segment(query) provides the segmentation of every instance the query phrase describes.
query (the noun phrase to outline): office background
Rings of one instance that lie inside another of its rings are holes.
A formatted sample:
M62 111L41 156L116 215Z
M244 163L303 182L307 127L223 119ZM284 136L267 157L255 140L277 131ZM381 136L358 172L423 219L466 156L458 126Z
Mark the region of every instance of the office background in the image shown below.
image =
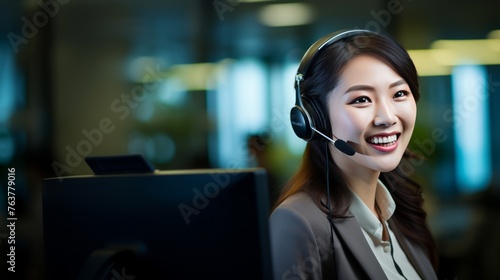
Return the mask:
M289 110L294 103L293 79L299 60L309 45L321 36L340 29L364 28L388 34L396 39L411 53L421 77L421 99L418 105L418 119L411 147L426 158L406 164L405 171L424 186L430 226L438 242L442 266L441 279L498 279L500 272L498 261L500 254L498 204L500 200L498 183L500 118L498 109L500 86L500 33L499 2L494 0L470 1L393 0L385 1L332 1L196 0L182 1L84 0L12 1L2 0L0 15L0 150L1 220L6 221L8 168L15 168L17 225L16 229L18 276L22 279L40 279L43 271L43 249L41 209L41 180L48 177L92 174L83 159L88 156L142 153L157 169L226 168L264 167L268 170L272 197L298 166L305 143L295 137L289 124ZM2 253L6 247L8 229L1 228ZM5 265L3 252L0 258Z

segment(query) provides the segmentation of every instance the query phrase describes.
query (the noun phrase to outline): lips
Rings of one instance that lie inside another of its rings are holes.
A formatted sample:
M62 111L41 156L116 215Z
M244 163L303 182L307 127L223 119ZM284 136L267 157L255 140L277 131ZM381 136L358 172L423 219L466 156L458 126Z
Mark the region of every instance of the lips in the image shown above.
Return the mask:
M380 151L387 152L388 152L392 151L396 149L398 145L398 139L400 135L400 133L391 133L389 134L380 134L372 136L366 139L366 140L371 146Z

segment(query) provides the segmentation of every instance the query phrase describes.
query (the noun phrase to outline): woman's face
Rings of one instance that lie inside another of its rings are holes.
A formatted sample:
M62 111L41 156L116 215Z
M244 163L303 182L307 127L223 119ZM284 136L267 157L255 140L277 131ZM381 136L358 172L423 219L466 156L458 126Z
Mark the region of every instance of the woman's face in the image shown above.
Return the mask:
M349 143L358 153L366 155L371 160L354 162L340 152L334 149L332 155L336 163L343 169L359 168L359 164L376 171L387 172L396 168L399 163L410 140L414 128L416 117L416 103L408 83L381 60L369 55L361 55L356 57L345 66L336 88L330 93L328 104L333 134L335 138L341 139Z

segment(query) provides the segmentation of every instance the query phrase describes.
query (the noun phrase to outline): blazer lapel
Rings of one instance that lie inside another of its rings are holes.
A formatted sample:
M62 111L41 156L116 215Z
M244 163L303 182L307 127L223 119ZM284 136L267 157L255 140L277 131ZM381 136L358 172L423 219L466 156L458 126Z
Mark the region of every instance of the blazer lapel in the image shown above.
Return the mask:
M395 235L397 239L399 244L405 253L407 257L415 269L422 279L437 279L437 277L432 266L429 261L427 255L423 252L421 248L416 247L407 240L399 230L390 218L388 222L391 229Z
M347 246L348 250L350 250L361 266L366 272L369 277L375 279L387 279L387 278L383 270L368 244L363 234L359 225L354 217L350 217L342 220L333 222L334 228L338 234L339 239L343 241Z

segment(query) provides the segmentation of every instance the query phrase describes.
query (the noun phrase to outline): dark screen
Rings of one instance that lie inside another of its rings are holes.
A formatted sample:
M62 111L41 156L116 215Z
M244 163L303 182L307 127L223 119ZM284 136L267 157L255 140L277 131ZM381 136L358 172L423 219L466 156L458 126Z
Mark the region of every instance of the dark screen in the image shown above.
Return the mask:
M48 279L117 279L133 276L135 280L146 279L270 279L271 272L267 218L269 211L268 195L264 169L250 169L246 170L209 170L166 172L155 174L75 177L46 179L43 183L43 206L46 270Z

